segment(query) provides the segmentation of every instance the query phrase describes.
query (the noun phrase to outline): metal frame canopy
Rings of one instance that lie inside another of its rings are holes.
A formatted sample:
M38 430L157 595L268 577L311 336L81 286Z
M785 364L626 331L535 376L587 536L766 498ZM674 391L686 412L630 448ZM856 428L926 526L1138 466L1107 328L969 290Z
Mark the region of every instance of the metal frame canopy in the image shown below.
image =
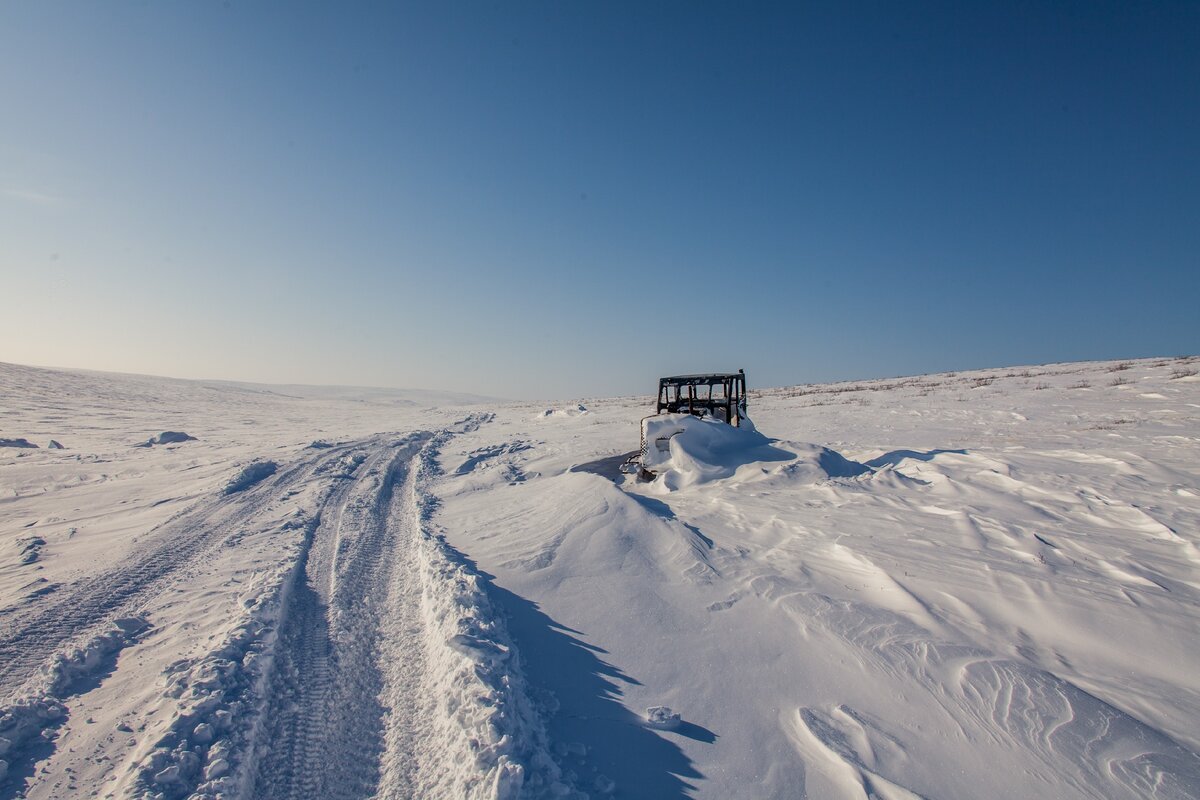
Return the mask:
M739 369L737 373L721 373L682 375L660 378L656 413L688 413L700 416L712 416L735 426L740 425L740 421L746 412L746 387L744 370ZM714 396L714 390L719 388L720 392Z

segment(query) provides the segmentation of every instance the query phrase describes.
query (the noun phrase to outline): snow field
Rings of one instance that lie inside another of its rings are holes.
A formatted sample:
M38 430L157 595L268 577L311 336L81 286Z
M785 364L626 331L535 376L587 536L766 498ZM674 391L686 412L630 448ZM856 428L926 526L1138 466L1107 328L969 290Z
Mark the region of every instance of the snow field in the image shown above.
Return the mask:
M615 469L637 442L647 397L495 406L493 415L429 408L381 390L273 389L0 366L1 437L62 441L68 449L0 448L0 720L0 797L227 798L577 797L1186 798L1200 796L1200 685L1195 668L1200 647L1200 388L1191 359L1046 366L764 390L749 399L758 434L684 420L698 435L668 439L659 480L636 484ZM196 439L136 449L149 435L186 430Z
M1200 395L1178 360L1066 365L777 390L752 394L750 411L777 456L731 431L669 440L659 480L638 485L614 470L621 454L638 447L639 401L587 399L586 417L539 420L528 406L501 410L493 424L447 448L436 520L452 543L493 574L532 685L553 690L559 707L547 714L547 730L566 776L603 772L622 796L1006 797L1200 797L1200 689L1194 669L1200 649L1200 578L1195 536L1200 527ZM683 725L647 741L630 728L646 709L662 704L681 713ZM558 753L559 743L577 745L584 758Z

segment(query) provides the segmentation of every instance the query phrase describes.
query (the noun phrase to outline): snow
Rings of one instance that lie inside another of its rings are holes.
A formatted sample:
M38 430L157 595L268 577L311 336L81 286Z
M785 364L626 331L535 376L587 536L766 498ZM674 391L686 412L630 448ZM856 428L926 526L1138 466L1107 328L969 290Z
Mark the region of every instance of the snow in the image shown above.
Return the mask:
M1200 549L1200 390L1194 358L1056 365L761 390L750 395L751 424L740 427L669 414L647 423L655 480L640 482L615 468L638 445L649 398L480 404L481 398L371 389L262 386L0 366L0 400L7 437L68 442L70 449L0 449L0 797L652 797L977 798L1200 797ZM189 440L142 448L130 444L186 430Z
M224 493L229 494L246 490L257 483L275 474L278 468L276 462L268 460L254 462L245 466L224 488Z
M417 542L421 557L421 609L431 634L428 693L436 698L438 734L449 748L441 753L442 767L419 795L471 798L514 798L541 793L560 794L559 771L547 749L546 735L541 717L531 703L521 664L505 623L488 596L484 579L447 543L441 533L427 527L434 505L431 497L418 495L415 482L411 502L422 509L417 514L425 523ZM427 480L438 472L430 449L421 476ZM475 766L464 774L461 764Z
M652 727L668 730L672 730L678 728L681 722L681 716L678 712L673 712L671 708L666 706L654 706L646 709L646 716L647 724Z
M571 406L562 408L546 408L535 415L535 418L548 418L575 417L588 413L588 408L580 402Z
M157 436L152 438L147 441L148 445L180 443L189 441L193 441L197 438L181 431L164 431Z
M548 429L515 408L445 451L447 476L437 519L455 547L470 554L518 609L511 627L532 684L551 688L559 706L547 723L551 739L586 744L586 759L564 758L563 770L583 776L597 769L628 796L748 796L795 796L803 786L811 797L922 796L1191 797L1200 791L1197 571L1196 449L1200 434L1194 385L1170 378L1176 362L1140 362L1118 373L1129 383L1113 386L1112 364L1078 364L769 390L751 395L750 412L763 440L701 420L681 422L701 437L671 436L656 480L643 484L599 465L637 447L646 400L588 401L589 415ZM635 728L646 707L687 708L687 720L675 734ZM535 444L455 472L471 454L505 441Z
M733 478L740 482L781 474L793 480L810 483L837 477L854 477L871 471L868 466L854 462L823 446L800 442L773 442L757 431L748 415L744 415L740 427L734 427L711 418L700 418L686 414L663 414L644 420L643 427L646 445L641 464L655 476L653 488L662 493Z

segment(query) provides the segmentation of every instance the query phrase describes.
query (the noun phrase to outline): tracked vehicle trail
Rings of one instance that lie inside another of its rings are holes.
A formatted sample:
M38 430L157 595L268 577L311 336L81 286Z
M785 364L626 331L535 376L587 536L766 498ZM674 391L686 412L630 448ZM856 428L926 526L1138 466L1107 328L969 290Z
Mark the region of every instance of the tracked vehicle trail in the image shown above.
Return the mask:
M30 784L45 789L35 765L48 759L77 771L88 758L38 743L77 734L65 716L76 697L100 688L92 679L64 688L46 688L44 667L97 631L134 626L114 646L132 643L179 580L211 577L204 559L219 552L227 561L248 536L256 549L277 558L240 624L203 654L170 664L166 691L172 711L139 747L142 752L118 770L94 769L120 794L125 786L139 796L185 797L324 798L351 800L464 795L474 785L517 780L524 774L516 759L525 753L529 720L520 677L496 658L513 650L469 570L452 560L426 526L431 499L422 488L446 439L488 422L488 415L473 415L439 432L376 436L304 455L267 480L235 495L213 494L158 528L122 565L69 585L4 619L0 627L0 688L13 697L5 735L11 742L6 790Z
M380 641L409 633L411 662L401 666L409 675L421 674L416 569L411 550L415 524L403 510L403 490L410 477L410 463L433 434L420 433L371 451L355 476L331 496L304 560L303 572L285 610L277 656L278 669L268 695L253 795L266 800L293 800L316 797L344 800L374 796L379 786L383 751L402 751L409 745L388 740L384 729L395 725L397 715L412 714L402 703L387 710L381 702L385 687L384 667L380 662ZM388 770L389 790L408 796L405 773ZM389 762L413 763L405 753L392 752ZM412 730L412 719L401 727Z
M222 543L286 495L292 488L304 485L315 476L340 468L340 462L362 443L347 443L316 452L280 470L278 474L243 492L206 499L156 529L147 545L134 551L117 566L98 575L87 577L37 601L0 621L0 697L9 696L70 641L86 635L101 624L134 611L143 601L159 592L200 555Z

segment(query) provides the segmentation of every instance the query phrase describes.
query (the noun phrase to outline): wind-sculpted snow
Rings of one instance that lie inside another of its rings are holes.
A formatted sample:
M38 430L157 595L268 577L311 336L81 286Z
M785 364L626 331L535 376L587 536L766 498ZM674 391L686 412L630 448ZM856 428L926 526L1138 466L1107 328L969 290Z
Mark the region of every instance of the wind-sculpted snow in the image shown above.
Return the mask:
M230 480L224 489L225 494L231 494L245 490L276 473L278 466L274 461L267 460L254 462L242 468L236 476Z
M1174 361L1070 365L755 392L749 400L757 431L667 415L655 422L657 479L642 484L609 468L635 447L648 400L588 401L589 414L544 425L532 404L501 413L486 429L447 444L435 523L508 589L513 608L526 601L515 642L526 658L531 695L554 691L546 728L563 775L605 775L598 785L629 796L900 798L1186 798L1200 796L1200 683L1193 667L1200 648L1200 390ZM668 706L682 717L678 729L629 732L645 709ZM505 442L530 442L528 450L504 451ZM512 470L529 477L518 485L506 480Z
M663 414L645 421L646 448L642 460L643 466L655 474L653 488L667 492L734 477L741 471L743 480L779 471L795 480L810 483L837 478L852 478L872 472L869 466L855 462L826 447L807 443L774 442L758 431L748 417L743 418L741 427L734 427L709 418L698 418L688 414Z
M0 447L0 798L267 798L549 797L1114 798L1200 797L1200 681L1194 666L1200 647L1200 385L1190 359L1067 365L763 390L749 397L757 430L663 420L697 436L666 436L659 479L642 484L615 469L637 444L650 398L519 404L473 413L311 391L295 397L260 388L0 366L10 435L67 441L71 450ZM197 434L185 444L130 448L167 427Z
M409 504L422 527L416 543L420 555L421 605L429 640L425 690L433 700L434 710L431 735L439 742L437 761L431 765L415 796L515 800L519 797L561 797L569 793L548 750L545 729L529 696L519 655L506 629L502 614L490 600L484 580L461 554L449 547L429 521L436 502L423 485L440 472L436 462L439 447L448 439L444 435L423 453L418 480L411 483ZM385 798L404 795L385 790Z
M1046 783L1064 782L1057 796L1186 798L1200 796L1200 757L1160 732L1054 674L1026 662L946 640L904 617L872 605L851 603L815 593L789 593L781 600L791 613L822 629L822 636L833 636L854 648L870 672L883 675L923 717L939 723L939 730L987 732L988 744L947 744L942 757L953 757L951 748L1001 750L992 765L998 768L1006 761ZM844 706L831 715L813 707L796 709L802 729L795 738L800 754L828 768L825 773L844 789L847 780L866 796L888 794L871 789L879 781L902 796L940 794L908 757L879 760L880 745L871 742L870 730L845 719L858 713ZM908 733L902 726L899 738L888 738L892 748L913 759L922 748L903 742ZM955 797L991 797L987 788L963 786L955 789Z

